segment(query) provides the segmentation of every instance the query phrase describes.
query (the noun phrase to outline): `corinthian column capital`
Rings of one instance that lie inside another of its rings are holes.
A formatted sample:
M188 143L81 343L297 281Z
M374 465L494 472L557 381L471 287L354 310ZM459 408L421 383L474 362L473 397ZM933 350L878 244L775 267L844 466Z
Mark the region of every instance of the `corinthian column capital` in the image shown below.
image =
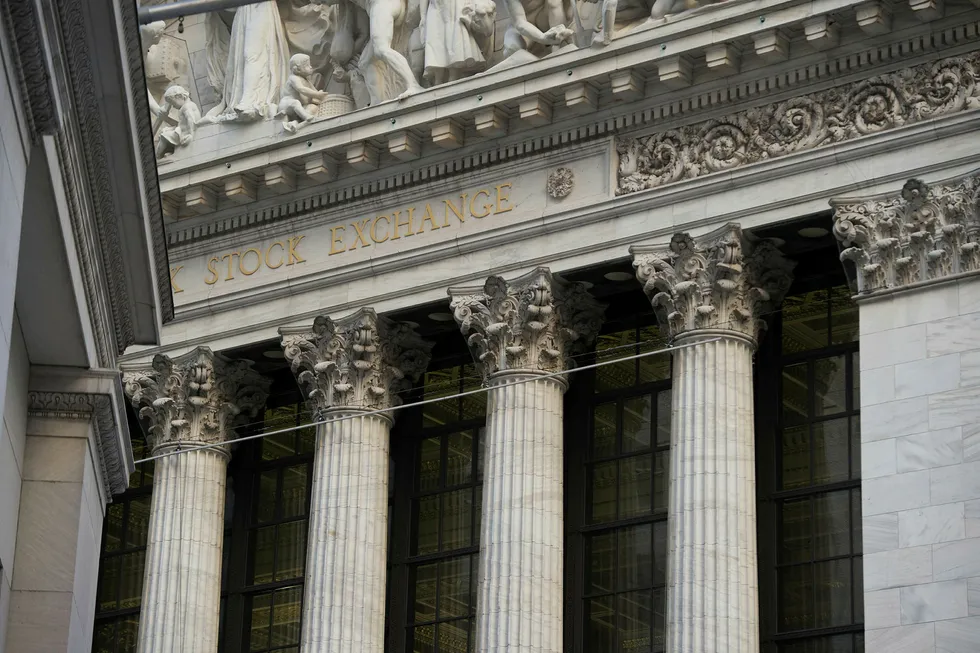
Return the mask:
M786 259L770 241L761 241L753 245L748 242L738 225L730 224L695 240L687 233L675 233L668 246L637 246L630 249L637 278L655 310L662 327L667 330L672 340L690 332L702 330L718 330L733 331L755 341L764 325L763 317L779 303L791 284L794 263Z
M841 244L841 261L852 261L855 267L857 291L862 294L895 289L980 270L980 170L968 175L931 185L916 179L908 180L900 191L871 197L830 200L835 212L834 234Z
M401 403L397 393L408 388L424 372L430 356L431 344L423 341L413 328L377 315L373 309L363 308L357 312L336 322L325 316L316 317L311 328L280 329L284 354L306 395L314 415L321 416L331 409L351 408L365 410L384 409Z
M204 347L199 347L183 355L173 358L163 355L154 356L150 369L123 367L124 390L141 417L149 422L148 434L152 449L184 443L193 445L215 443L226 439L232 430L229 421L240 415L253 416L264 406L270 382L252 370L250 361L231 360Z
M584 284L570 282L542 267L509 282L497 276L490 277L482 288L450 288L451 308L462 333L466 338L476 363L485 379L503 371L561 372L573 367L570 356L578 349L584 349L596 335L601 324L604 307L588 293Z

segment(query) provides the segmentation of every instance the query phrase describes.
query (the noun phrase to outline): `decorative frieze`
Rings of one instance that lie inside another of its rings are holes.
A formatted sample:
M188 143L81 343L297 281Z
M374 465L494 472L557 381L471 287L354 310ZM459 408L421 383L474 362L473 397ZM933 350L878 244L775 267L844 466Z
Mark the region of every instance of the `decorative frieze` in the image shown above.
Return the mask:
M149 422L148 437L153 450L175 445L216 443L228 438L234 418L240 414L253 417L264 406L270 382L252 370L250 361L231 360L204 347L199 347L175 359L164 355L155 355L150 369L123 368L123 381L125 392L139 412L139 416Z
M696 240L686 233L675 234L666 248L659 246L639 246L631 248L636 275L658 316L659 321L673 340L689 332L708 329L736 331L749 338L757 339L761 329L765 327L764 318L780 301L792 282L791 272L795 264L784 258L772 242L765 240L751 245L737 224L729 224Z
M860 199L831 200L835 210L834 234L841 243L841 260L851 262L854 266L857 293L866 294L898 288L980 270L980 170L966 176L930 185L915 178L907 181L900 192Z
M579 349L587 346L600 327L604 308L587 291L583 284L569 282L543 266L509 282L497 276L490 277L483 288L450 288L451 308L484 379L504 371L561 372L573 366L570 356Z
M424 371L428 363L431 344L423 341L412 327L377 315L373 309L363 308L357 312L336 322L325 316L317 316L311 329L281 329L281 343L285 356L305 393L311 409L319 419L332 409L348 409L377 410L401 404L399 393L408 388Z
M619 162L617 194L631 193L771 159L864 136L948 114L980 108L980 86L977 82L980 65L980 52L973 52L961 57L954 57L866 80L739 112L720 119L706 121L644 137L622 137L616 140Z

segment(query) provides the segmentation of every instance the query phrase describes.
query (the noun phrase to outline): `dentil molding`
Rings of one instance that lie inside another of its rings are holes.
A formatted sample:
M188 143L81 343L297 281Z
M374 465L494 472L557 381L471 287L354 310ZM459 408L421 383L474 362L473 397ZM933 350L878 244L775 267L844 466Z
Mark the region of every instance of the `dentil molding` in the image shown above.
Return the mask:
M765 240L750 244L737 224L729 224L695 240L687 233L675 233L668 246L638 246L631 248L637 278L651 302L662 326L673 340L688 332L699 330L719 330L734 331L756 341L765 325L764 319L781 301L792 282L792 273L795 263L785 258L771 241Z
M907 180L901 191L872 197L831 200L835 210L834 233L842 247L840 258L854 265L857 293L868 295L926 283L980 270L980 169L965 176L932 184L916 179Z
M281 343L285 357L304 391L315 419L322 419L327 411L345 409L375 410L388 408L402 403L398 394L411 387L427 367L432 345L423 341L413 328L377 315L373 309L363 308L353 314L337 321L324 316L316 317L311 328L281 329Z

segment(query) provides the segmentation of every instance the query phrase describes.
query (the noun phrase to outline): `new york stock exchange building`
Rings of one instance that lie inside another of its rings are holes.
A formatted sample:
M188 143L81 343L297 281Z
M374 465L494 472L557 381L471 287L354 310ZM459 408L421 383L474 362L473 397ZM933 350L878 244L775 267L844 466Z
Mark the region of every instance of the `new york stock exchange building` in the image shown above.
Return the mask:
M131 128L142 130L159 178L139 219L163 225L152 238L167 254L158 337L126 348L117 360L129 438L135 471L106 502L100 543L86 558L91 578L73 600L92 637L57 650L129 653L975 653L980 650L980 4L975 0L655 0L427 0L343 0L338 4L277 0L179 16L168 3L143 3L138 48L147 88L129 94Z

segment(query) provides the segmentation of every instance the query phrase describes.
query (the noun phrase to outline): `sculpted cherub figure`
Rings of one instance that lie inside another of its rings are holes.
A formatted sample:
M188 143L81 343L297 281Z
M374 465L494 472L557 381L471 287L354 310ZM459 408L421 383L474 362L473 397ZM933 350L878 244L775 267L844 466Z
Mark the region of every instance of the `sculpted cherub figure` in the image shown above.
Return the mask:
M190 99L188 91L181 86L173 85L166 90L163 97L163 116L167 115L171 107L178 109L178 122L176 127L164 127L160 132L156 148L156 154L159 159L173 154L177 147L185 146L190 143L193 138L197 124L201 119L201 114L197 105Z
M546 54L540 46L558 47L574 38L574 31L565 25L573 23L571 2L564 0L505 0L511 22L504 35L503 57L508 57L520 50L538 51L534 54Z
M310 56L303 54L296 54L291 57L289 61L290 74L283 88L280 101L278 105L278 112L283 118L283 126L286 131L294 132L299 128L311 121L315 116L316 106L328 93L316 89L308 79L313 73Z

